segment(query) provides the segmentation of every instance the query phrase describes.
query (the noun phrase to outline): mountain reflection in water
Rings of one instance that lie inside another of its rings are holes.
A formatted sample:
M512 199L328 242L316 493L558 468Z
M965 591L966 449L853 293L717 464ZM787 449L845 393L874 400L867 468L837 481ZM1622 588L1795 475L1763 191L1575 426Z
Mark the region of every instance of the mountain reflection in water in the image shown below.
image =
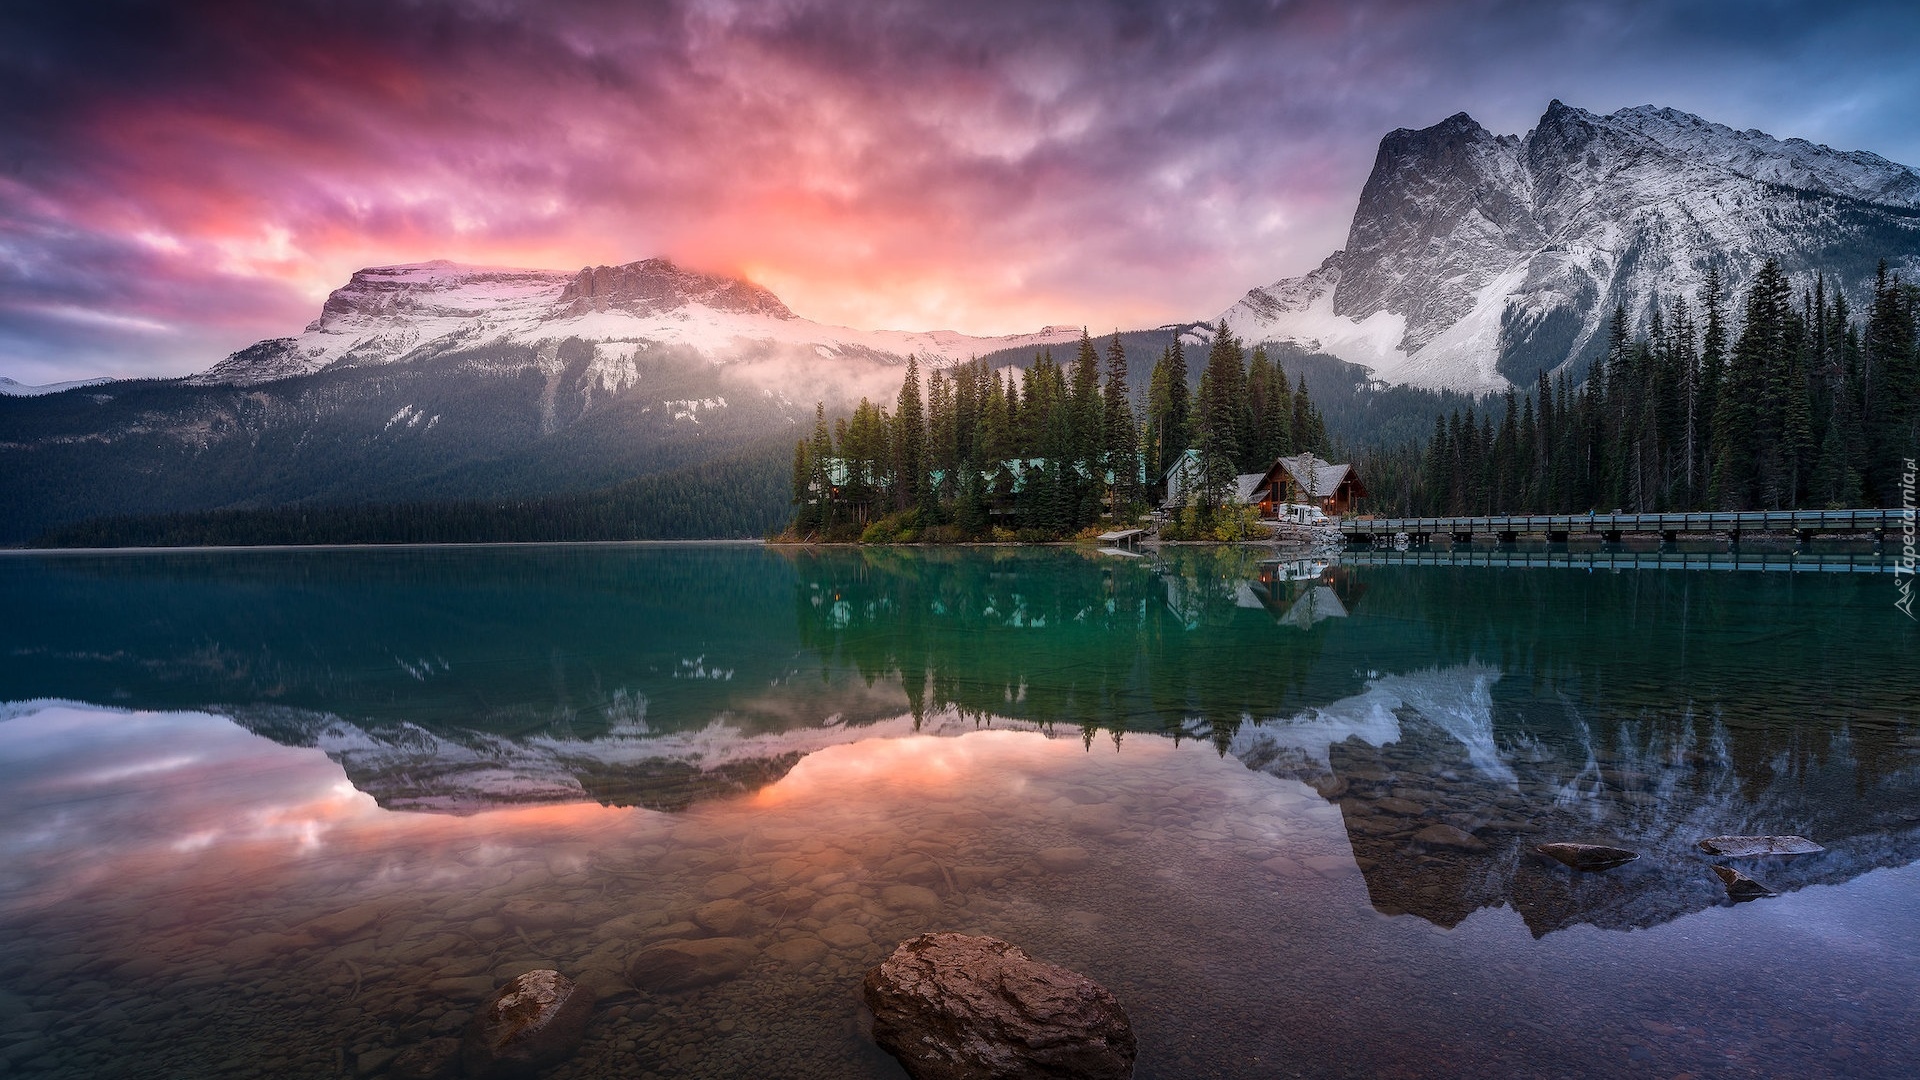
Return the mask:
M15 621L0 662L0 699L63 698L124 707L207 709L284 744L322 748L380 807L470 813L511 805L588 801L671 810L764 789L818 750L859 740L1007 728L1121 743L1131 734L1205 741L1251 768L1308 784L1338 806L1377 907L1452 925L1480 906L1513 905L1537 934L1575 922L1643 926L1719 900L1714 879L1658 869L1689 854L1697 833L1796 831L1819 837L1830 852L1767 869L1779 889L1911 861L1917 811L1910 632L1866 596L1875 578L1682 572L1611 575L1264 561L1251 551L1180 551L1151 562L1056 552L773 552L746 547L168 555L11 561L0 568L8 591L43 618ZM1656 856L1601 877L1575 877L1529 851L1549 838L1618 843Z
M1275 1062L1320 1075L1419 1075L1467 1059L1500 1076L1540 1072L1544 1043L1565 1075L1889 1073L1911 1045L1920 788L1913 634L1877 575L1513 570L1263 562L1255 552L1181 550L1143 561L1073 551L774 551L744 546L177 554L0 559L0 714L0 1051L16 1070L76 1076L259 1075L380 1074L383 1054L458 1030L480 995L528 965L556 964L603 996L586 1047L555 1075L899 1075L853 1026L849 988L901 937L932 927L993 932L1105 982L1125 1001L1142 1035L1141 1078L1262 1074ZM692 918L716 896L741 901L755 964L737 980L671 995L627 983L625 960L650 940L707 933ZM1785 896L1733 909L1694 841L1707 834L1772 832L1811 835L1825 853L1742 864ZM1643 856L1606 874L1578 875L1531 852L1548 839L1616 843Z

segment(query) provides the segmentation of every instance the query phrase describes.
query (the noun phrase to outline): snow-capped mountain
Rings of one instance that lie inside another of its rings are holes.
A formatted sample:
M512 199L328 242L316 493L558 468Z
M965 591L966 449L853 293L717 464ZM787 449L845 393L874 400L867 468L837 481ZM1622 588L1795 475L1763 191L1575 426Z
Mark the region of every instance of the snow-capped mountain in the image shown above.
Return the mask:
M11 405L0 439L0 542L20 542L51 526L95 516L294 503L520 498L584 491L717 462L784 462L796 432L810 430L816 401L835 409L865 397L891 403L909 353L934 367L992 353L1024 352L1077 339L1079 328L1051 327L1033 334L988 339L947 332L867 331L827 326L798 317L764 287L651 261L566 272L429 263L362 269L327 299L318 318L297 336L259 342L186 379L106 382L85 394L50 394ZM746 512L769 520L738 528L758 532L785 510L782 498L756 492Z
M326 300L320 316L297 337L266 340L239 351L187 381L199 385L249 385L318 372L331 367L387 364L494 345L549 346L573 337L595 345L594 372L613 383L629 382L635 354L651 348L682 346L717 362L778 358L901 362L911 353L938 365L1004 349L1055 344L1076 340L1080 328L1057 326L1026 335L978 337L951 332L869 331L823 325L798 317L770 291L746 281L690 271L659 258L613 267L590 267L574 273L460 265L443 261L362 269Z
M1396 130L1385 137L1353 218L1346 247L1306 275L1252 290L1221 317L1248 341L1289 341L1368 366L1384 381L1436 388L1493 391L1570 363L1578 368L1604 348L1604 323L1618 304L1642 327L1654 306L1698 299L1709 266L1720 267L1730 314L1759 262L1777 256L1797 286L1810 287L1817 272L1862 299L1880 258L1912 271L1920 262L1920 170L1881 158L1719 125L1670 109L1642 106L1600 116L1553 101L1531 133L1495 136L1463 112L1423 130Z
M99 385L113 380L106 378L97 378L36 385L22 384L11 378L0 377L0 396L25 397L35 397L62 392L67 390Z

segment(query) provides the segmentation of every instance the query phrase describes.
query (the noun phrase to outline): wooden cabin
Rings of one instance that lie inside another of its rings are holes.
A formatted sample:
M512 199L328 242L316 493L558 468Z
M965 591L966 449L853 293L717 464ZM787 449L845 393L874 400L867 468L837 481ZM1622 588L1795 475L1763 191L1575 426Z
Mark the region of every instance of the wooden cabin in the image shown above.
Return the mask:
M1330 516L1347 514L1354 509L1355 502L1368 494L1352 464L1332 464L1309 453L1277 459L1254 488L1251 499L1258 503L1262 517L1277 517L1281 504L1292 503L1316 505Z

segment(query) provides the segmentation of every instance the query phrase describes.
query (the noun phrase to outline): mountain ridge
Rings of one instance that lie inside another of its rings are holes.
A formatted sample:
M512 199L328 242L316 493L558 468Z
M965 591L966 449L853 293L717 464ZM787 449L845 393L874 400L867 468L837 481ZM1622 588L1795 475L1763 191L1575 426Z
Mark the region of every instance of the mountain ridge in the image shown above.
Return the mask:
M1604 344L1602 326L1616 304L1626 307L1636 329L1645 326L1654 307L1696 301L1710 266L1723 273L1723 301L1731 314L1752 270L1768 257L1779 257L1797 289L1809 287L1819 273L1855 296L1864 296L1876 262L1884 256L1900 268L1920 268L1920 171L1866 151L1840 151L1800 139L1780 140L1757 130L1739 131L1675 109L1642 105L1599 116L1554 100L1526 135L1494 135L1463 111L1425 129L1398 129L1384 136L1342 248L1306 274L1251 290L1220 317L1248 341L1289 341L1366 366L1386 382L1470 392L1498 391L1547 371L1582 370Z
M1059 344L1078 338L1079 327L1050 326L1033 333L986 337L947 331L862 330L823 324L797 316L772 291L743 279L685 270L662 256L614 266L590 266L575 272L459 264L444 260L363 268L327 297L320 314L300 335L260 341L185 379L189 385L250 385L319 372L334 365L361 366L393 363L492 344L541 345L576 338L596 345L595 371L611 383L627 377L635 354L651 346L679 346L693 349L720 363L784 354L790 359L865 360L898 365L911 353L938 365L1005 348Z

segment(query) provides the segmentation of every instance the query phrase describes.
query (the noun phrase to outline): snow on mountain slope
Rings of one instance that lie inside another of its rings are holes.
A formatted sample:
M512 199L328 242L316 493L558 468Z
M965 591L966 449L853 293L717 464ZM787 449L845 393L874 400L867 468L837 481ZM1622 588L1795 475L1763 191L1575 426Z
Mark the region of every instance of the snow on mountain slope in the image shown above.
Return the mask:
M108 378L98 378L37 385L22 384L10 378L0 376L0 395L19 397L37 397L73 389L104 384L114 380Z
M1077 339L1079 328L1049 327L1035 334L990 338L947 332L866 331L822 325L796 316L770 292L749 282L683 270L663 258L614 267L590 267L577 273L457 265L444 261L364 269L328 298L319 317L300 336L265 341L238 352L187 381L201 385L247 385L312 373L337 365L374 365L493 344L540 345L577 337L596 344L595 367L609 384L619 384L638 349L683 345L719 363L764 360L781 353L791 358L848 359L898 363L911 353L939 365L1006 348L1057 344Z
M1391 132L1383 140L1351 225L1347 246L1309 274L1252 290L1221 317L1248 341L1291 341L1367 366L1384 381L1469 391L1494 390L1591 359L1604 345L1602 326L1617 303L1642 327L1655 306L1697 302L1709 266L1719 266L1730 313L1759 262L1777 256L1797 286L1810 287L1817 273L1854 296L1863 296L1879 259L1912 270L1920 260L1920 171L1873 155L1728 128L1670 109L1643 106L1600 116L1554 102L1527 136L1493 136L1463 112L1424 130Z

